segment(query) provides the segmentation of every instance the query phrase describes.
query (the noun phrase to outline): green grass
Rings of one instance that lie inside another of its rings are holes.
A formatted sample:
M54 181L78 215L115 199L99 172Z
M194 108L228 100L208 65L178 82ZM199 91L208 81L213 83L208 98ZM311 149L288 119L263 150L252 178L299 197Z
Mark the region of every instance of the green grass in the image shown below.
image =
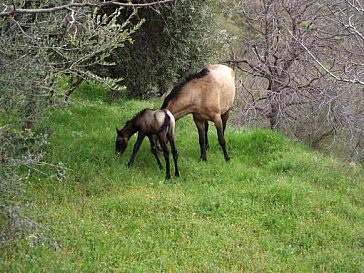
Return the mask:
M120 127L137 112L146 107L158 107L159 101L120 100L117 104L109 104L95 95L93 99L86 99L82 94L70 107L51 111L42 128L50 127L51 137L44 153L46 161L52 164L31 172L27 182L27 199L33 201L22 210L23 214L39 223L38 229L25 238L0 248L1 262L0 271L7 272L266 272L364 272L364 172L359 166L350 166L312 151L273 132L262 130L248 131L228 126L226 137L232 162L226 163L218 144L214 127L210 127L210 145L207 162L199 162L198 135L191 118L187 117L177 122L176 143L179 154L180 178L164 179L164 171L159 171L146 140L142 145L133 167L126 167L135 139L134 137L122 157L114 156L115 126ZM37 235L41 238L36 246L32 243ZM52 175L47 177L38 171Z

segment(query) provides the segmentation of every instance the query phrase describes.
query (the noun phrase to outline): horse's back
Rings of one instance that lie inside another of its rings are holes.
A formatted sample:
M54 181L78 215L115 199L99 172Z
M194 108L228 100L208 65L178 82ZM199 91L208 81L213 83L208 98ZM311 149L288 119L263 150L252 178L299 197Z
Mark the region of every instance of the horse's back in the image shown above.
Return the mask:
M216 92L216 94L208 94L211 95L215 95L219 98L219 102L220 112L222 114L231 109L234 101L235 95L235 74L233 70L229 67L225 65L218 64L208 65L209 72L209 76L212 80L212 88L207 92Z
M220 64L210 64L212 65L208 65L207 68L211 74L212 73L213 73L218 76L219 75L225 78L225 80L230 81L232 80L233 82L235 79L235 73L233 69L228 66ZM218 74L215 74L216 73Z
M208 66L200 72L190 77L183 83L175 87L172 91L166 98L163 103L162 108L170 110L174 116L176 120L188 114L193 113L196 118L212 120L217 114L222 115L231 109L234 101L235 93L235 73L230 67L219 64L213 64Z

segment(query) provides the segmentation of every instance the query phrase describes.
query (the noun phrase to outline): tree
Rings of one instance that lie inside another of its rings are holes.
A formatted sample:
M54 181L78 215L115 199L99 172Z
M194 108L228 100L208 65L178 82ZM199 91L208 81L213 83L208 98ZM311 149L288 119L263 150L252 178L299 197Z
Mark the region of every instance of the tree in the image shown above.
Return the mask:
M269 119L269 124L272 129L278 129L283 126L284 114L288 114L289 108L296 105L302 104L306 100L302 98L309 95L305 93L317 78L315 72L311 73L304 72L306 80L302 81L304 77L298 75L297 71L303 72L303 69L297 65L305 60L302 57L303 49L295 38L300 38L308 35L312 31L308 25L313 23L316 13L312 12L318 8L313 3L317 1L280 1L271 0L259 2L242 7L242 13L245 19L245 31L250 32L249 41L245 42L244 54L241 59L237 60L239 64L245 64L245 66L239 66L240 70L251 75L262 78L267 86L264 92L259 92L258 97L251 92L252 102L255 105L260 104L264 101L268 104L269 108L254 107ZM309 14L309 18L305 15Z
M4 18L5 28L12 28L20 33L19 38L24 39L25 48L29 48L25 44L31 42L33 48L40 48L37 54L42 53L39 59L48 64L46 71L50 71L51 78L55 78L60 73L74 76L80 83L79 79L89 79L112 86L118 81L98 75L94 68L101 64L106 64L105 60L115 48L121 47L126 43L131 41L130 35L139 28L144 20L135 20L131 24L131 18L135 16L137 7L146 7L165 4L174 0L166 0L131 3L124 3L117 1L94 1L86 3L77 3L64 1L27 1L23 2L13 0L11 4L3 3L4 8L0 16ZM118 18L121 10L126 7L134 9L121 23ZM114 7L114 12L106 15L102 10L109 7Z
M116 63L109 71L113 77L124 77L123 83L127 86L129 96L144 97L159 96L167 92L187 75L200 69L210 62L219 60L224 42L217 29L212 7L213 1L180 0L168 5L140 10L136 17L146 19L140 30L132 35L133 43L125 46L114 51L113 56L109 59ZM121 18L128 17L130 11L126 9Z
M173 1L167 0L133 4L129 2L125 3L117 1L90 1L83 3L62 0L50 1L11 0L1 4L0 19L0 167L0 211L6 215L6 219L13 223L19 218L16 213L14 201L21 198L23 178L27 175L24 170L37 168L42 160L42 147L47 141L47 132L33 132L34 128L41 116L57 95L63 98L64 94L56 94L55 84L58 77L66 74L73 76L94 80L112 86L115 80L99 76L92 70L95 65L108 63L104 60L110 55L112 50L132 41L131 36L140 26L142 20L130 21L136 13L131 13L121 24L115 22L123 7L140 7L154 5L160 5ZM99 8L111 5L116 7L114 12L107 15L101 12ZM56 172L59 166L54 166Z
M239 55L236 51L232 61L243 72L240 116L261 123L268 122L267 126L304 141L314 147L332 147L332 143L342 140L336 147L346 145L350 139L349 150L358 156L363 150L357 148L363 135L363 112L362 98L364 93L361 85L363 78L363 56L361 36L362 18L358 13L362 12L358 1L338 1L333 3L329 1L289 1L264 0L258 1L239 2L240 17L244 20L243 29L245 39Z
M353 84L364 85L364 81L363 77L364 71L364 29L363 25L364 5L357 1L344 0L342 1L327 2L325 5L328 13L324 18L325 20L321 23L327 23L330 31L325 33L327 34L321 36L325 39L332 39L333 36L337 42L330 45L329 55L325 56L327 60L331 58L335 61L331 62L332 67L319 60L323 52L317 55L313 52L305 45L305 41L300 41L300 44L315 62L317 66L324 70L331 77L338 81ZM293 37L298 41L298 37Z

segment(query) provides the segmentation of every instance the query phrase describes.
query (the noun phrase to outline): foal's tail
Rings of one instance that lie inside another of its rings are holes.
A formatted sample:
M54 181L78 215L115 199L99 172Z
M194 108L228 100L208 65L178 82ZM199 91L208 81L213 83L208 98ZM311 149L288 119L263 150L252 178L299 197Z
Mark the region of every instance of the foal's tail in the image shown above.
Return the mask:
M163 110L165 113L165 117L163 125L158 129L157 133L159 133L167 129L168 127L168 132L171 137L174 138L175 124L175 119L173 115L169 110L165 109Z
M171 118L170 117L168 114L168 113L165 112L165 118L163 124L157 131L157 133L159 133L165 130L169 127Z

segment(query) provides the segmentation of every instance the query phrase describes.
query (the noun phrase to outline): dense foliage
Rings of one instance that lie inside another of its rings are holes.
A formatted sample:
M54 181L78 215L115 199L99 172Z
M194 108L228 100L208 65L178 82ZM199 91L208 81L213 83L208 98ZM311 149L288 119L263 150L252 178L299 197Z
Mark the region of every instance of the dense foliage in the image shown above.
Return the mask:
M111 72L115 76L124 78L122 83L126 85L129 95L135 97L148 97L163 94L168 91L188 74L195 72L211 62L220 61L222 50L226 43L225 37L218 30L213 9L213 1L197 1L181 0L157 9L153 8L138 10L137 18L146 20L140 30L132 35L133 42L115 51L111 59L116 65ZM128 16L127 12L124 16Z
M112 86L114 81L99 77L91 72L89 68L98 63L104 63L111 50L125 42L129 42L130 34L139 27L139 22L132 26L128 17L122 25L115 23L116 16L120 9L109 16L101 16L96 8L86 8L82 11L78 10L66 9L55 12L17 14L0 18L0 179L1 239L6 241L9 236L3 234L2 218L7 219L9 225L17 226L20 220L16 213L17 204L23 197L23 184L29 170L35 168L42 163L43 156L42 147L47 141L47 131L34 133L34 128L42 118L45 110L49 107L55 105L59 97L63 100L65 88L57 90L57 83L61 76L68 75L72 77L80 77ZM56 6L67 3L67 1L7 1L2 4L2 11L14 6L18 8L31 9Z

